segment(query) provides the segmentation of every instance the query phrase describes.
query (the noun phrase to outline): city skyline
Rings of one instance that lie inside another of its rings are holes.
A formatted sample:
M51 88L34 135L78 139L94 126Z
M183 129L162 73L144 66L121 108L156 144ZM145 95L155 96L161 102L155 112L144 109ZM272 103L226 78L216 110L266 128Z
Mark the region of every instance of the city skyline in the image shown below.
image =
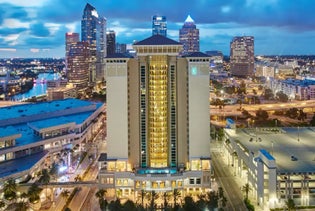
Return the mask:
M200 0L197 5L189 2L175 0L171 2L165 0L157 2L148 3L142 0L130 1L123 0L117 1L110 0L106 1L70 1L48 0L38 1L32 0L25 2L18 0L0 0L1 15L0 20L0 58L7 57L65 57L64 36L66 32L80 32L80 23L83 10L87 2L93 5L100 15L107 17L107 29L116 31L117 43L131 43L135 40L141 40L152 33L151 22L153 15L162 15L167 17L168 37L178 41L178 32L188 15L191 15L200 31L200 51L219 50L229 56L229 44L234 36L255 36L255 55L285 55L289 54L306 55L315 54L315 50L310 43L315 43L315 17L312 16L312 12L315 8L315 4L306 0L299 1L269 0L262 2L258 2L251 0L225 2L221 1L211 1Z

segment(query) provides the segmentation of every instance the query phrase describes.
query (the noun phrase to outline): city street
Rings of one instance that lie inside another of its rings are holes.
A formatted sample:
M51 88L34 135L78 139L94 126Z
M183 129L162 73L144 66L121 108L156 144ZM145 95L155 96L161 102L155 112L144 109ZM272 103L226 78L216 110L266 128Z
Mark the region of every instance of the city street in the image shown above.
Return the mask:
M218 186L222 187L225 193L224 195L227 197L227 205L226 210L241 211L248 210L243 202L243 197L241 192L241 188L240 184L236 182L235 178L230 171L228 166L224 164L224 163L219 152L212 152L211 157L212 155L212 163L214 171L215 177L217 180Z

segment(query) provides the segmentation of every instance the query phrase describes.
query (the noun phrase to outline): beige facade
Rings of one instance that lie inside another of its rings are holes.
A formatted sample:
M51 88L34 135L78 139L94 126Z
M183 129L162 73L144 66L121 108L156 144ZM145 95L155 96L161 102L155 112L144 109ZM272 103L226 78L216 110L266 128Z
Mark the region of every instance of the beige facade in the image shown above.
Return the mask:
M170 191L177 188L186 193L203 191L210 188L210 158L209 113L209 57L199 52L193 56L177 57L182 48L181 44L159 35L155 35L134 45L137 54L137 58L130 58L120 54L106 58L107 102L107 154L106 159L100 161L99 182L108 185L128 197L135 197L140 190Z

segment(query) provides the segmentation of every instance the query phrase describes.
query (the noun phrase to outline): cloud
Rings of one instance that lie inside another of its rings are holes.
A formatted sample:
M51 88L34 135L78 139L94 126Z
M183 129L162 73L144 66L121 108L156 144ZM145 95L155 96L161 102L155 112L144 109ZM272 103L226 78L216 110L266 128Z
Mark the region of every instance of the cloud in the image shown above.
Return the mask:
M0 48L0 51L12 52L16 52L17 50L14 48Z
M30 25L31 36L32 35L39 37L48 37L50 34L50 32L48 28L41 22L37 22L35 23Z
M35 53L37 53L41 50L39 49L32 48L31 47L30 52Z

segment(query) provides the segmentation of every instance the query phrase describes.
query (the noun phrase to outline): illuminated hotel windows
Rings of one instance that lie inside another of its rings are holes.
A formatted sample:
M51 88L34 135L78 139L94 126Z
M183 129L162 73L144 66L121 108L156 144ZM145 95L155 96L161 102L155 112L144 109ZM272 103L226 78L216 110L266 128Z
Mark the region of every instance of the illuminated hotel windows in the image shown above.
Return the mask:
M168 111L168 94L168 75L167 56L161 55L156 55L151 57L150 64L148 88L149 92L149 99L148 103L149 107L149 157L150 167L168 167Z

